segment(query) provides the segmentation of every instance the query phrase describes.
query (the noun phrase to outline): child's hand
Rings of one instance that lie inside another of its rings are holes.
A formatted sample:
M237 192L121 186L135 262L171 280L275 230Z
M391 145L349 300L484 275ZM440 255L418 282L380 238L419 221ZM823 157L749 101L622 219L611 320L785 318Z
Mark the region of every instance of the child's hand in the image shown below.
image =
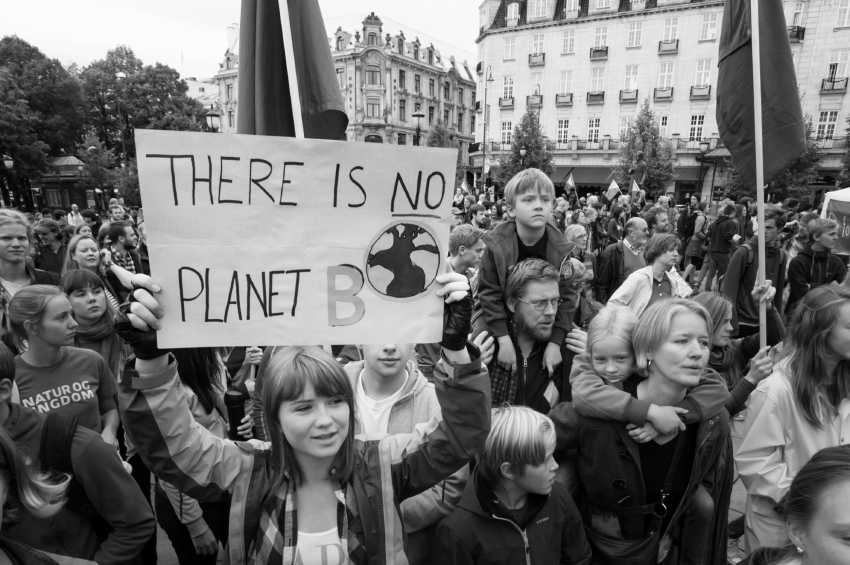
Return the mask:
M517 366L516 355L515 349L511 341L509 336L503 336L498 339L499 345L499 351L497 357L498 366L510 371L511 375L515 374Z
M750 369L745 378L751 383L756 385L770 375L773 370L773 360L769 355L771 347L768 346L761 349L750 362Z
M554 374L555 369L562 363L562 357L559 344L549 342L544 352L543 361L544 368L547 370L550 377Z
M476 337L472 342L479 347L480 353L480 358L482 365L487 366L491 361L493 357L495 348L494 344L496 340L486 331L484 331Z
M651 423L647 422L643 427L638 427L633 424L628 424L627 427L630 436L638 443L647 443L659 436L659 432Z
M647 421L652 424L659 433L666 436L673 435L679 430L684 431L686 427L680 416L688 413L686 409L670 406L659 406L652 403L647 415Z

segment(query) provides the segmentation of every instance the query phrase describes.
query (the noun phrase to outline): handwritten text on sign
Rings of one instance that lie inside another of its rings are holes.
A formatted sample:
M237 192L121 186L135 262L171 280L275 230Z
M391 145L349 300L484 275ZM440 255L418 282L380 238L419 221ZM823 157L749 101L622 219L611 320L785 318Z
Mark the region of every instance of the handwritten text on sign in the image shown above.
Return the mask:
M139 175L147 229L152 274L161 284L165 317L157 338L161 347L252 345L285 345L439 341L442 321L442 301L433 293L435 276L444 270L457 154L455 150L254 136L136 130Z

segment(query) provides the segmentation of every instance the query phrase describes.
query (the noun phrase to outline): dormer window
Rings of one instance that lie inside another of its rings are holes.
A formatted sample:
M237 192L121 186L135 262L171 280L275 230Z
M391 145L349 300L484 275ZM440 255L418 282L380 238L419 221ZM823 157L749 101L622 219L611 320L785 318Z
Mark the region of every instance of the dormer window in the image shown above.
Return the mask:
M226 60L226 69L232 69L232 61L230 57L227 57Z
M434 54L433 50L429 49L428 52L428 64L433 65L434 63Z
M367 39L367 44L368 46L377 45L377 35L373 33L369 33Z
M507 20L517 20L519 17L519 2L515 2L508 5L507 14Z
M399 54L404 54L404 42L402 39L398 39L397 47Z
M419 48L418 46L414 46L413 53L413 58L417 60L419 60Z
M345 41L343 36L339 36L338 38L337 36L336 47L336 51L340 51L344 50L345 46Z

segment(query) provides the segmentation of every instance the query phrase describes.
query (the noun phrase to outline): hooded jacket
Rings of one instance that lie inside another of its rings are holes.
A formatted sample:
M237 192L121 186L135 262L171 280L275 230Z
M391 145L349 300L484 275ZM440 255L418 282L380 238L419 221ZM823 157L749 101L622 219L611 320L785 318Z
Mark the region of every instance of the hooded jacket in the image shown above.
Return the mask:
M789 315L794 305L802 299L809 290L833 282L842 282L846 276L847 269L839 257L832 254L830 250L818 251L812 250L811 244L807 244L801 252L791 260L788 270L788 278L790 285L790 292L785 311Z
M405 500L401 504L402 519L408 535L406 550L410 561L425 562L429 549L429 532L433 534L432 528L436 528L438 522L450 514L460 499L469 474L468 469L465 465L462 469L424 492ZM392 407L388 424L388 435L413 433L416 425L428 422L434 418L442 419L441 409L436 395L434 384L428 381L418 370L415 362L409 361L406 366L409 377L402 389L400 397ZM360 385L360 378L365 364L364 360L346 364L344 370L351 380L355 392ZM362 424L358 413L355 413L355 434L362 434Z
M552 564L573 565L585 565L591 562L591 549L586 537L580 515L572 498L563 484L555 482L550 495L529 494L527 498L528 510L522 523L518 523L496 496L486 479L477 472L467 484L460 502L452 514L439 525L431 563L443 565L548 565Z
M759 326L759 307L751 295L759 269L758 244L758 236L752 238L733 253L721 286L721 291L723 295L733 306L732 310L733 314L732 325L736 332L740 324ZM782 312L782 289L784 288L787 256L777 245L766 247L766 264L765 279L770 280L777 291L773 303L777 311Z
M464 364L453 364L443 357L434 370L436 392L440 401L443 419L417 425L413 433L355 440L352 453L355 463L353 474L346 484L338 485L338 534L349 559L356 565L380 565L407 562L403 553L404 531L398 506L404 500L423 492L463 466L483 446L490 428L490 405L489 380L476 346L467 344L471 362ZM232 494L225 564L246 564L261 528L260 519L263 505L270 493L275 472L270 444L258 441L238 442L217 438L194 421L179 380L177 363L172 358L164 368L150 373L139 373L128 367L122 376L119 394L122 421L144 461L159 477L200 502L219 498L224 491ZM284 535L283 562L291 563L297 544L297 509L290 501L295 495L296 484L287 477L277 496L286 496L285 511L276 517L280 530Z
M727 254L731 253L733 246L733 237L737 232L737 223L729 216L720 215L717 219L711 226L709 230L709 246L708 250L710 253Z
M609 298L608 303L624 305L632 309L637 316L641 315L648 305L653 291L653 267L649 265L632 273ZM688 298L693 292L692 288L686 283L676 271L674 266L665 274L670 284L672 298Z
M81 483L92 506L114 529L103 543L99 542L91 520L68 505L52 517L45 519L28 516L17 524L0 529L0 537L7 538L48 553L96 561L101 565L131 564L155 530L155 521L152 511L135 481L126 471L112 446L108 445L93 431L77 426L71 445L71 462L75 478ZM10 404L11 413L4 427L13 441L25 451L33 462L39 462L42 431L46 418L43 414L16 404Z

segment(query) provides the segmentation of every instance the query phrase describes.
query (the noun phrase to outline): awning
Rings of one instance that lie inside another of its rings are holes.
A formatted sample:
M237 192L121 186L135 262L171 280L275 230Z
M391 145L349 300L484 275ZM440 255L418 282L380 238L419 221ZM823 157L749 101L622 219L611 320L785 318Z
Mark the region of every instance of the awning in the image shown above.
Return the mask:
M709 161L715 161L728 158L731 156L728 150L725 146L719 146L714 149L708 152L703 158L704 160Z
M600 185L608 185L613 177L613 168L609 167L573 167L558 166L555 171L550 177L554 183L560 183L565 182L570 173L577 185L585 184Z

